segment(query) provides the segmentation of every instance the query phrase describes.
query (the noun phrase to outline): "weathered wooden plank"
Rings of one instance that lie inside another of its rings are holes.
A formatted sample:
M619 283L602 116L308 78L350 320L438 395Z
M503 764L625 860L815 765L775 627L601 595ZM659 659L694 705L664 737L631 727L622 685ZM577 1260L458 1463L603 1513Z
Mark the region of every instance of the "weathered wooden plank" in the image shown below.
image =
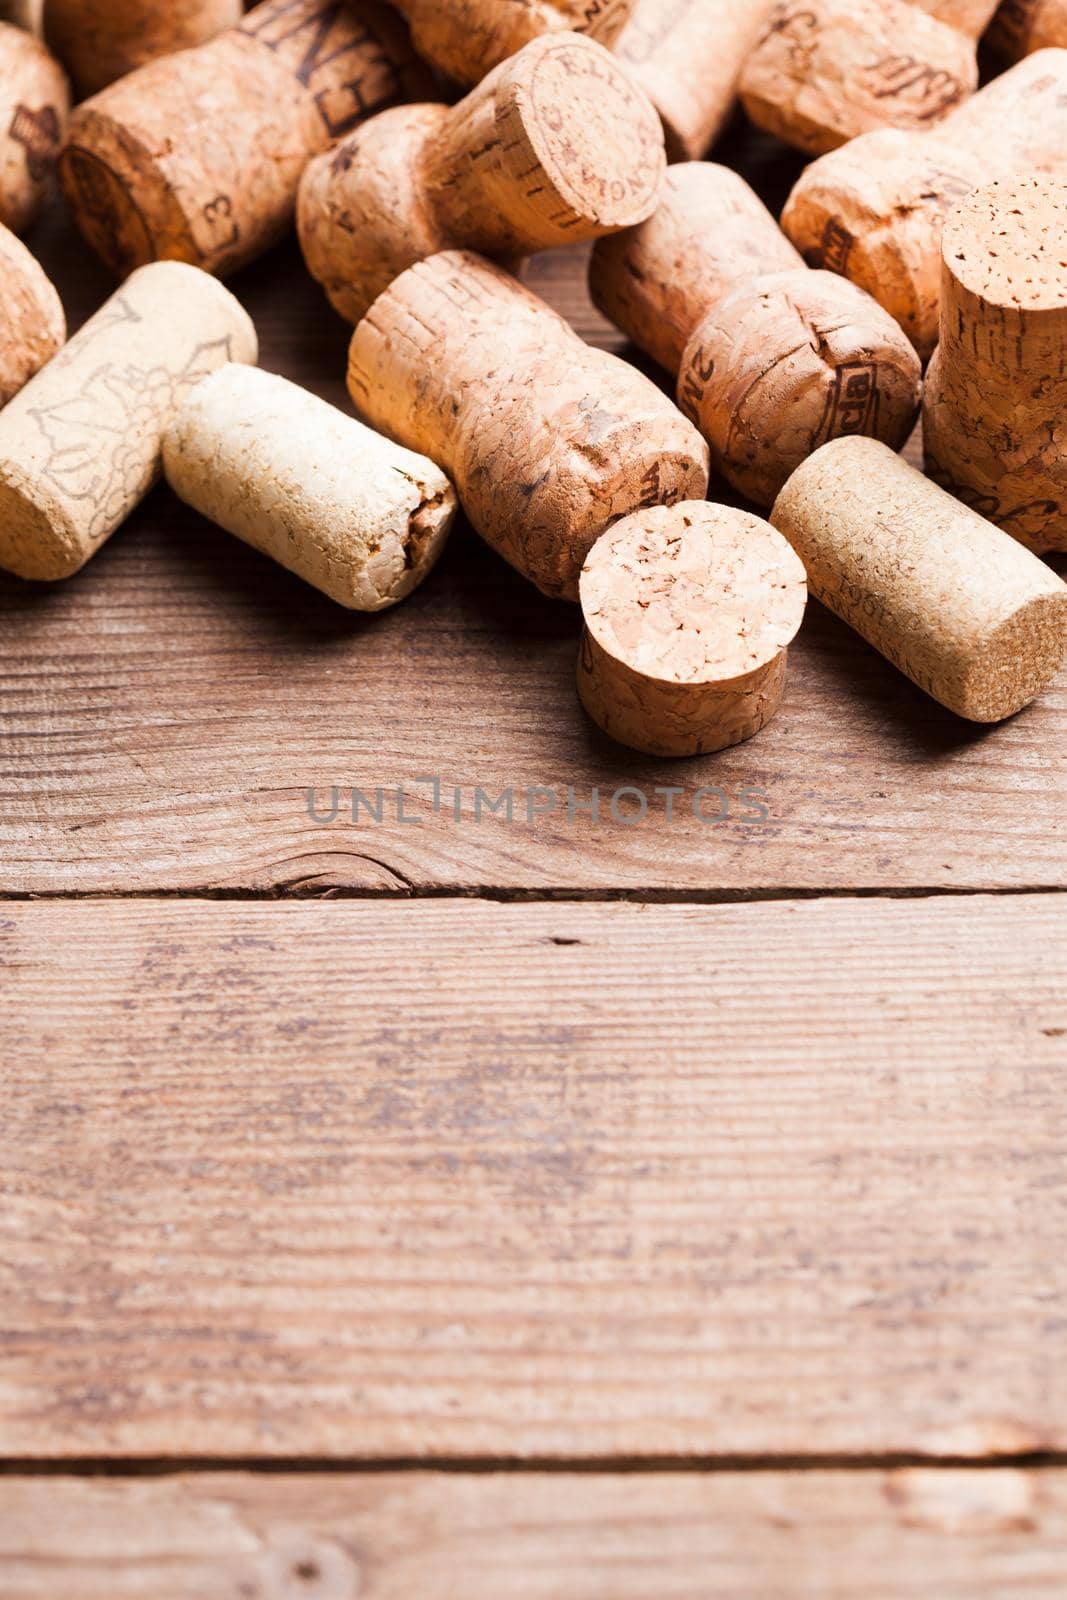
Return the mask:
M421 903L33 902L2 907L3 1121L0 1131L0 1453L12 1456L688 1456L907 1452L977 1456L1067 1446L1066 1261L1067 900L1051 895L677 907Z
M6 1600L235 1600L413 1600L700 1600L713 1595L742 1600L1050 1600L1061 1595L1067 1560L1067 1475L1062 1471L911 1469L892 1471L686 1475L454 1474L282 1475L210 1474L146 1480L0 1479L0 1573Z

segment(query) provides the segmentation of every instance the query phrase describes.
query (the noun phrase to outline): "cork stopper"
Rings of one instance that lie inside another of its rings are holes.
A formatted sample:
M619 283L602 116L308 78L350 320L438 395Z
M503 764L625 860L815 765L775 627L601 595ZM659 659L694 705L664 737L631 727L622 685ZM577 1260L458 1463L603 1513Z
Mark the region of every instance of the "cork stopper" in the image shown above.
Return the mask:
M1067 550L1067 184L1045 177L989 183L950 212L944 231L940 342L932 362L924 411L927 468L931 475L1033 551Z
M0 408L4 407L32 376L53 356L63 343L66 335L65 315L58 293L34 256L9 230L0 225Z
M991 49L1000 59L1015 62L1040 49L1067 46L1067 0L1002 0L987 37Z
M179 263L156 263L137 271L0 413L0 566L22 577L43 580L61 579L76 572L134 509L160 476L162 436L175 408L192 385L227 361L256 361L256 337L250 319L232 295L207 274Z
M39 39L21 28L0 21L0 223L19 234L36 218L52 181L56 156L62 143L69 106L69 89L62 69Z
M543 248L590 239L643 220L654 208L665 165L662 130L652 106L610 55L595 41L577 34L555 33L539 37L497 68L454 108L418 106L383 113L310 165L300 186L298 227L307 264L341 314L356 322L395 277L417 260L445 248L463 245L506 261Z
M463 88L480 82L490 71L544 33L566 30L585 33L607 47L612 44L624 24L633 0L405 0L400 8L410 22L418 53Z
M911 0L921 9L975 41L981 37L997 10L1001 0Z
M357 11L330 0L263 0L240 24L205 45L152 61L85 101L74 113L60 165L61 182L87 241L120 276L155 258L181 260L221 276L231 273L277 241L291 224L299 179L308 161L377 110L412 96L432 94L431 80L415 59L404 22L379 0L362 0ZM210 104L205 111L205 84L210 84Z
M783 489L770 516L803 560L811 592L941 704L962 717L981 723L998 722L1025 707L1052 681L1067 651L1067 586L1036 557L876 441L851 437L826 444L801 466Z
M575 599L582 564L591 545L612 522L643 506L703 496L707 488L707 447L694 428L649 380L618 358L585 345L564 320L506 273L471 252L443 252L406 270L375 303L354 332L349 359L349 388L356 405L373 427L437 462L453 481L472 527L507 560L550 596Z
M992 177L1060 169L1067 132L1067 50L1046 50L1011 69L965 102L938 126L935 134L904 133L888 130L867 134L813 163L800 177L783 212L782 227L810 264L840 273L871 293L903 328L923 359L928 358L937 344L941 273L940 243L945 217L958 201Z
M421 583L440 555L455 517L456 499L448 480L431 461L390 442L322 400L282 378L250 366L228 364L197 384L179 404L163 438L163 464L168 484L187 504L350 609L374 613L398 603Z
M40 35L42 27L43 0L0 0L0 22L6 22Z
M159 56L204 43L223 30L239 23L244 11L242 0L155 0L46 0L43 15L44 37L71 76L80 97L92 94L126 73Z
M730 747L757 734L776 712L784 688L787 650L802 621L807 595L804 568L786 541L764 521L740 510L695 501L640 511L615 524L594 546L580 576L580 597L585 625L578 663L578 692L584 707L599 727L621 743L654 756L693 756Z
M820 155L864 133L883 126L928 131L977 88L978 76L974 40L907 0L814 0L800 8L785 1L776 8L761 42L747 59L740 82L741 101L752 122L809 154Z

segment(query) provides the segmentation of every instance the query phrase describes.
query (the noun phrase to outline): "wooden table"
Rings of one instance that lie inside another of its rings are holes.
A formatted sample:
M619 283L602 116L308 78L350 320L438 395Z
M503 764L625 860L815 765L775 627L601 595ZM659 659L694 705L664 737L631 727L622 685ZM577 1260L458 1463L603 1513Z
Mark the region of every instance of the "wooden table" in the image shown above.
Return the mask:
M576 612L541 598L464 529L415 598L378 619L352 617L158 491L76 580L47 587L0 581L3 728L0 863L4 1107L0 1148L0 1591L6 1597L296 1597L442 1600L1061 1596L1067 1564L1066 826L1067 678L1014 721L984 732L943 712L815 604L794 649L783 711L759 740L715 757L669 765L615 748L584 719L573 692ZM344 404L345 332L286 247L235 282L260 327L264 364ZM109 290L57 210L35 237L76 324ZM539 260L530 279L598 345L622 347L587 304L580 256ZM776 149L737 134L728 153L777 201L794 171ZM510 786L515 814L477 809Z

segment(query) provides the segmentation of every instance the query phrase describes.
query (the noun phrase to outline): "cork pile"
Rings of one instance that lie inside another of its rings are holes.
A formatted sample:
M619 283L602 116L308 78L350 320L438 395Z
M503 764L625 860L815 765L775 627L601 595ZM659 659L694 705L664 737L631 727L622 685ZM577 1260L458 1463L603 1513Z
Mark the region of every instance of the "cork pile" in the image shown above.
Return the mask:
M0 566L30 582L71 578L157 483L345 608L376 613L410 596L441 558L457 515L544 595L576 605L577 688L585 713L611 739L654 758L706 755L758 735L783 701L788 650L812 594L942 706L978 724L1013 716L1049 687L1067 654L1067 588L1056 567L1067 546L1067 3L1063 0L644 0L222 0L0 0ZM259 368L256 331L230 278L295 227L308 271L352 329L346 374L356 417ZM632 362L589 346L521 281L527 256L585 243L592 302L661 370L659 382ZM61 299L33 253L33 223L58 187L86 243L121 281L69 341ZM779 220L711 147L735 114L810 157ZM899 456L921 416L926 472Z

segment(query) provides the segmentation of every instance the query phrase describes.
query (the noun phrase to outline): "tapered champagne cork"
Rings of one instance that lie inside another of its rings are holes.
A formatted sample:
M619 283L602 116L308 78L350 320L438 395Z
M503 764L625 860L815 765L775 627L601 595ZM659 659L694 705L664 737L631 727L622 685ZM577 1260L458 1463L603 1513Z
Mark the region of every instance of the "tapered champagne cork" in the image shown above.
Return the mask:
M615 42L614 49L655 104L663 121L671 161L701 158L719 135L735 104L742 65L764 30L775 0L652 0L635 0L629 18Z
M414 105L381 113L309 165L300 184L297 227L307 265L340 313L355 323L393 279L417 260L444 249L463 246L500 259L599 236L644 220L655 206L665 164L663 133L652 105L611 55L593 40L577 34L553 33L537 38L499 66L457 107Z
M709 162L669 167L660 205L647 223L598 243L590 264L590 289L595 304L639 345L678 375L678 403L709 441L713 466L734 488L759 505L769 505L797 464L828 439L855 432L875 436L899 449L913 428L922 389L919 358L900 329L871 296L829 273L809 271L754 193L735 172Z
M982 187L952 211L944 228L940 342L931 362L924 405L924 441L928 474L1033 551L1067 551L1067 182L1027 177Z
M546 32L568 30L584 32L605 45L611 45L624 23L634 0L401 0L400 9L409 20L418 53L461 86L468 87L481 81L494 67Z
M23 386L56 352L64 342L66 331L65 314L57 291L34 256L8 229L0 225L0 408L6 405Z
M776 713L785 682L787 651L801 624L807 597L804 568L787 541L763 520L736 509L696 501L638 511L615 524L592 548L579 580L584 627L578 662L578 691L583 705L597 725L619 742L653 756L689 756L721 750L755 736Z
M876 128L930 129L974 91L978 82L975 40L907 0L813 0L802 6L783 0L772 15L762 40L746 60L740 83L741 100L751 121L809 154L820 155Z
M701 497L708 486L707 446L693 427L648 379L613 355L586 346L563 319L506 273L470 252L443 252L410 268L378 299L353 334L347 379L355 403L372 426L436 461L452 479L471 524L504 558L550 596L576 599L579 572L590 547L610 523L643 506Z
M989 42L994 52L1002 59L1018 61L1033 52L1050 46L1067 47L1067 0L1002 0L988 35Z
M822 448L797 470L774 506L770 519L791 543L805 565L810 591L932 697L958 715L982 723L998 722L1026 706L1051 682L1067 652L1067 586L1034 555L874 440L838 439Z
M45 0L43 19L44 33L49 45L67 69L80 96L92 94L128 72L157 57L202 44L225 29L240 23L244 10L243 0Z
M415 589L437 561L454 520L457 499L446 477L431 461L389 441L317 397L282 378L248 366L228 364L197 384L178 406L163 438L163 464L168 483L181 499L221 527L272 558L347 608L374 613L396 604Z
M903 328L923 358L929 357L937 341L941 267L940 240L946 214L960 199L991 178L1026 171L1067 172L1067 50L1047 50L1032 56L982 89L927 136L888 130L867 134L814 163L801 175L783 213L782 226L810 264L843 274L875 296Z
M136 272L0 413L0 566L24 578L50 580L70 576L86 562L138 504L160 476L162 436L176 406L192 385L227 361L255 362L257 349L253 324L235 298L209 275L181 263L155 263Z
M69 104L69 90L64 72L40 40L21 28L0 21L0 224L21 233L35 218L48 191L65 128Z
M221 276L233 272L275 242L291 224L299 178L309 160L352 129L362 118L412 95L430 96L433 83L415 59L404 22L380 0L360 0L349 7L334 0L262 0L239 25L204 45L150 62L86 101L74 113L59 170L64 189L87 241L120 276L153 259L180 259Z

